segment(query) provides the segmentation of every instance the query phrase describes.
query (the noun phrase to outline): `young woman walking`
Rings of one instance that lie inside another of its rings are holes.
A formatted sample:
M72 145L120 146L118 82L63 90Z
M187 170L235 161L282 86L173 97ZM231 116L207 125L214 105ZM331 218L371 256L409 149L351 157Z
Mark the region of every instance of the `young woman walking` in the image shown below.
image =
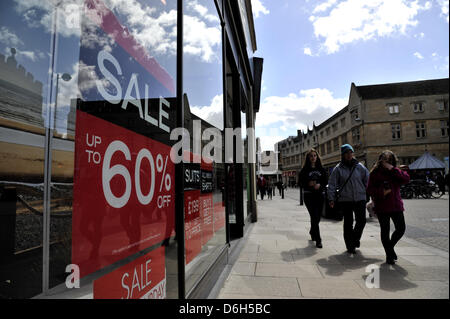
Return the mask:
M304 201L310 215L311 223L310 234L312 240L316 242L316 247L322 248L322 242L320 234L319 224L323 207L324 199L324 191L327 184L327 174L325 170L322 166L320 158L318 153L315 149L311 149L306 155L305 162L300 173L300 184L304 190Z
M381 153L378 160L371 171L367 191L374 203L374 210L379 220L381 232L381 239L386 255L386 264L395 264L397 257L394 248L396 244L401 238L405 232L406 226L404 216L404 208L402 199L400 195L400 186L409 182L410 178L407 172L397 168L397 159L395 155L392 151L386 150ZM391 218L396 229L390 237L390 222Z

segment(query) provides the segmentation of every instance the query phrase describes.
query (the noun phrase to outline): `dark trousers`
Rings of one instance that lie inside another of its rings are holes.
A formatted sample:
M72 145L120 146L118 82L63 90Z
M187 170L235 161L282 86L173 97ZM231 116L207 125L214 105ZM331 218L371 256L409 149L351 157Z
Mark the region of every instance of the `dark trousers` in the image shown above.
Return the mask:
M320 222L324 199L321 193L317 194L311 193L304 193L304 201L310 216L311 227L309 232L313 240L321 242L321 239L319 225Z
M361 237L366 223L366 201L359 201L357 202L340 202L339 204L343 214L344 218L344 239L347 249L351 250L359 246ZM354 219L353 216L355 216L355 224L353 227L353 223Z
M388 213L376 213L380 224L381 232L381 240L386 253L386 257L391 257L394 252L394 247L399 240L401 239L405 232L406 226L403 212L392 212ZM395 230L390 237L390 222L391 218L395 226Z

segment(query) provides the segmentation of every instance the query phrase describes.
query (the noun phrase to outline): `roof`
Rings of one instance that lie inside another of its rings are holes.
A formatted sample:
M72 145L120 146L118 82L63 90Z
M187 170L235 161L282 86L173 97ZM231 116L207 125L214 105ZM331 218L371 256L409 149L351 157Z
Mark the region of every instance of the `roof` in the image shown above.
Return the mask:
M416 161L409 165L409 169L415 170L420 169L445 169L445 164L441 161L427 152L425 152L422 156L417 159Z
M361 86L355 86L360 96L364 99L376 99L387 98L406 97L413 96L432 95L449 94L449 78L442 78L444 79L439 79L419 81L395 83Z

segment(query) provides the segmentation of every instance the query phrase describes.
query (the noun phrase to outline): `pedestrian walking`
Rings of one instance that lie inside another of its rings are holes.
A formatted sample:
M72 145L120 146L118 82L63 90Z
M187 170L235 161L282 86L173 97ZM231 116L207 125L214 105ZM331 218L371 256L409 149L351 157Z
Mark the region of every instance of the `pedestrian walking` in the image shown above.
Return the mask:
M348 144L341 145L341 160L332 171L329 179L327 195L330 207L334 209L335 205L342 211L344 218L344 239L348 253L356 254L355 248L360 248L360 241L366 222L366 190L368 183L369 172L366 167L357 161L354 157L354 151L352 146ZM352 225L355 218L355 226Z
M268 199L272 200L273 190L273 183L271 179L269 178L267 182L267 193Z
M304 190L304 201L310 216L311 225L309 234L311 235L311 240L316 242L316 247L323 248L319 225L324 202L324 191L327 184L327 174L325 170L322 166L319 154L315 149L311 149L306 155L305 161L302 169L300 172L300 184Z
M257 185L260 192L261 200L263 200L265 195L266 191L267 182L263 175L260 175L259 179L258 177Z
M400 192L401 185L409 183L410 178L407 172L397 167L397 159L395 155L392 151L386 150L381 153L378 160L375 164L370 173L367 191L374 203L374 209L380 223L381 235L381 239L386 255L386 264L395 264L397 257L394 248L396 244L405 233L406 227L404 216L404 207ZM390 237L390 222L391 218L395 226L395 230Z

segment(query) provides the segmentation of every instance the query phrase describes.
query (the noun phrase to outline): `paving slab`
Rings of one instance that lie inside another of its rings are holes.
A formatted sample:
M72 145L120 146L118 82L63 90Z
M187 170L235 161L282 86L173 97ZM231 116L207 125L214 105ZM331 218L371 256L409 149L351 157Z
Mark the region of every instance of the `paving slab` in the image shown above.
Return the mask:
M251 276L243 276L231 275L225 283L221 293L226 294L235 294L255 296L287 297L302 297L297 280L293 280L292 278L267 277Z
M306 265L293 263L289 264L269 263L257 263L255 275L258 276L277 277L310 278L323 278L319 270L316 265Z
M351 299L370 298L361 287L353 280L348 280L328 278L316 279L298 278L299 283L301 292L304 297L309 298L332 298Z

